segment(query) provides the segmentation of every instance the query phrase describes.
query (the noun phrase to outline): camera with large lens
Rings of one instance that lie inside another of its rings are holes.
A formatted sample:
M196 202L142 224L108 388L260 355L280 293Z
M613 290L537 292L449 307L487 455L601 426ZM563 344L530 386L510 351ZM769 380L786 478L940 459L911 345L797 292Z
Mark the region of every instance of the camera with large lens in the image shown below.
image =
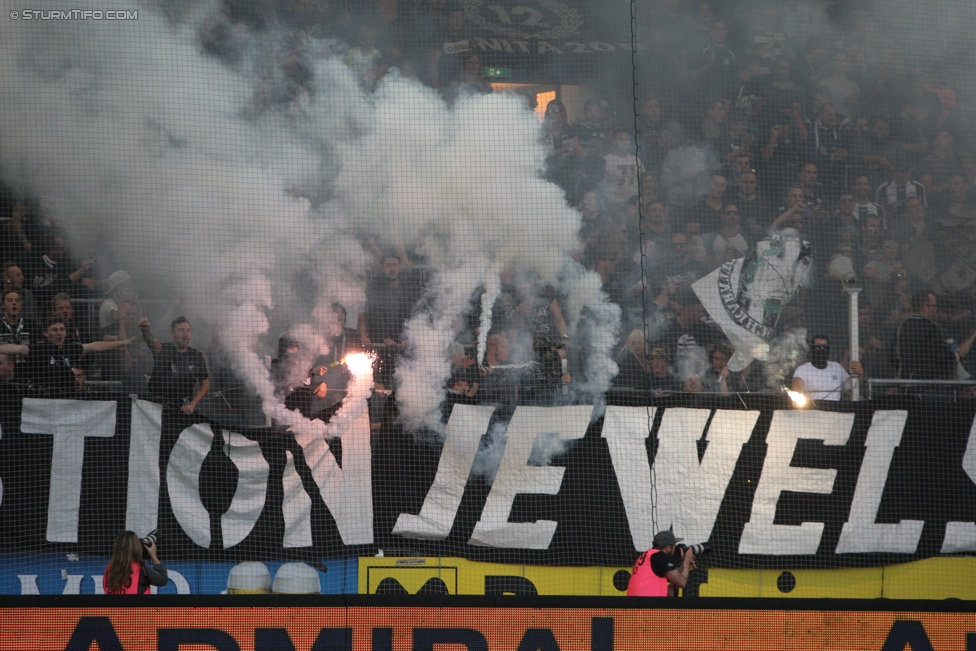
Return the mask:
M687 545L679 543L676 545L675 554L676 561L680 561L685 555L688 550L692 551L696 558L709 554L713 549L713 545L708 541L700 543Z
M140 540L143 546L143 558L149 558L148 552L148 548L156 544L159 537L159 533L158 528L148 533L145 537Z

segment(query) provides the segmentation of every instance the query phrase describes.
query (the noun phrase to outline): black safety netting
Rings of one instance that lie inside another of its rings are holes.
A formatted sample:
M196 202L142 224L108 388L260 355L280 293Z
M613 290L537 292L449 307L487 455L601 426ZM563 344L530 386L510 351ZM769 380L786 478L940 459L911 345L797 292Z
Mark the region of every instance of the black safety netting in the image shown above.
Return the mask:
M10 6L0 20L0 249L4 269L0 333L0 594L97 593L118 532L153 533L175 579L163 591L271 590L271 575L286 567L281 591L404 592L409 568L452 565L455 580L425 585L433 592L523 593L526 568L602 568L607 579L577 591L572 574L539 574L530 585L544 594L624 594L628 568L661 530L714 549L699 554L698 584L713 570L873 568L976 550L976 463L968 445L976 398L976 110L976 11L969 2L850 1L324 0L157 0L117 6L87 0L63 7ZM463 561L500 563L471 589Z

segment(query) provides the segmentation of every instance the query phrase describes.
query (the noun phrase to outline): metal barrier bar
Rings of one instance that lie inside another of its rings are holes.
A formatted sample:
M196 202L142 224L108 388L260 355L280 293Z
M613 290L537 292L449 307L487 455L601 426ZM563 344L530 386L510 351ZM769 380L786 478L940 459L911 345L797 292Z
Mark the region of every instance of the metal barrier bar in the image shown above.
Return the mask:
M869 379L868 384L869 396L873 397L874 386L896 386L906 387L910 386L953 387L959 387L972 386L976 385L976 379L964 380L926 380L904 379Z
M99 306L106 301L108 297L103 298L72 298L71 300L73 304L82 305L97 305ZM167 304L171 301L164 299L145 299L139 298L139 304Z

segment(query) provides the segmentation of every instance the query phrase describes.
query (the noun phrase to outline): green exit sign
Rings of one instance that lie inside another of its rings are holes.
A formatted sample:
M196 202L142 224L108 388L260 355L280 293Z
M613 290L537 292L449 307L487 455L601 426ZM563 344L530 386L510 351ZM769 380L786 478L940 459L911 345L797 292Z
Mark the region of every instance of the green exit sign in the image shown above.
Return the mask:
M486 67L482 69L482 73L484 77L511 77L511 68L492 68Z

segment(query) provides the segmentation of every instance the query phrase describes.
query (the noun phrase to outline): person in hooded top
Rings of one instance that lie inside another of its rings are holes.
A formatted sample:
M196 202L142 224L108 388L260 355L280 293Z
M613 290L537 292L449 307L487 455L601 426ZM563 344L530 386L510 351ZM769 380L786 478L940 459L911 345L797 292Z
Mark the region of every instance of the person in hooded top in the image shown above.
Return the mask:
M842 394L850 391L850 375L838 362L829 361L830 349L829 339L824 335L817 335L812 339L810 361L801 365L794 371L792 383L792 390L805 393L808 397L814 400L837 401L841 400ZM850 363L851 371L858 375L863 384L864 372L859 362L853 361Z

